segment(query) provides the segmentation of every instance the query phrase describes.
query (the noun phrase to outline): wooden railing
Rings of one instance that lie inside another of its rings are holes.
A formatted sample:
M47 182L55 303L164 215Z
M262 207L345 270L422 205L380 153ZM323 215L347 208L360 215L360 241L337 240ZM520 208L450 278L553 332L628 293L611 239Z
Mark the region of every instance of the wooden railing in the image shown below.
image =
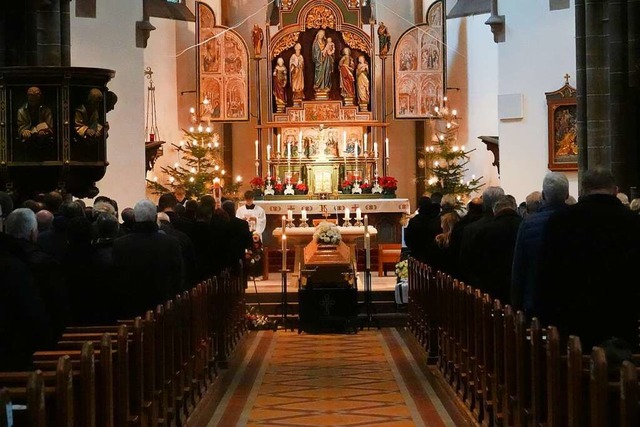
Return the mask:
M219 367L225 367L229 356L245 331L244 283L226 271L222 275L207 280L133 319L123 320L113 325L78 327L68 327L57 344L57 350L36 352L33 356L34 372L0 372L0 427L8 426L12 417L14 426L96 427L165 426L182 426L208 388L214 383ZM13 405L23 405L25 409L17 409Z
M596 346L590 352L584 353L578 336L570 336L565 349L561 349L560 331L554 326L543 327L536 317L528 321L523 313L465 284L414 259L409 260L409 299L408 326L428 354L430 362L436 364L438 375L447 385L451 394L465 406L476 423L483 426L546 426L550 427L583 426L599 427L614 426L637 427L640 423L640 408L638 375L640 355L634 353L632 360L623 362L614 379L608 375L608 364L604 349Z

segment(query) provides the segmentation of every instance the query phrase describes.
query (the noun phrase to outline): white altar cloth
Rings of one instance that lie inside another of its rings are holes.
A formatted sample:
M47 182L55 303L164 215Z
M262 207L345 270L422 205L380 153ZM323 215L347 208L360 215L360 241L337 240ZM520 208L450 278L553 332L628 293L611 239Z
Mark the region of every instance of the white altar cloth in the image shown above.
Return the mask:
M286 215L289 209L295 214L300 214L302 209L305 209L309 215L321 214L326 207L329 217L344 213L345 208L349 208L351 213L352 220L357 208L361 209L362 215L374 213L402 213L411 214L409 200L402 198L384 199L386 198L374 198L370 199L345 199L323 200L269 200L255 201L255 204L262 207L267 215ZM340 216L340 223L344 218Z

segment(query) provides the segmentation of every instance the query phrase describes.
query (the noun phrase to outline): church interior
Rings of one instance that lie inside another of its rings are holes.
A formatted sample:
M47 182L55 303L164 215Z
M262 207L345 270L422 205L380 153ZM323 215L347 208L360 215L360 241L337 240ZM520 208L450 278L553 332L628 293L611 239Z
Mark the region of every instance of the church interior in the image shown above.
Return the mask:
M409 426L637 426L640 422L640 354L638 292L626 276L640 253L640 3L636 0L232 0L34 0L5 4L0 12L0 405L0 426L179 427L250 425Z

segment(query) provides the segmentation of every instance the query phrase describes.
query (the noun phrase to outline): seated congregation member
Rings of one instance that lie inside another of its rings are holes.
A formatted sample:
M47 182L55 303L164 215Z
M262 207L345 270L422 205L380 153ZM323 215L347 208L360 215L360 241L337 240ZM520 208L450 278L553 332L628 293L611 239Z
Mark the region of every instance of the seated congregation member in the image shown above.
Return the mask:
M28 265L21 254L10 244L5 241L6 235L0 232L0 371L22 371L31 369L32 352L51 346L53 339L50 318L38 291ZM34 214L29 220L33 231L38 230Z
M63 195L56 191L52 191L44 195L43 200L43 208L49 211L53 214L56 215L64 201Z
M459 214L454 210L446 213L440 217L441 223L442 233L438 234L435 239L437 245L440 250L440 254L438 257L440 264L435 267L439 270L448 274L451 274L455 265L456 259L451 247L451 235L454 227L460 220Z
M584 172L581 178L581 196L576 204L556 213L549 218L544 234L540 254L540 291L539 306L534 309L543 323L557 326L562 336L576 335L580 337L583 349L589 349L615 336L628 344L633 352L638 351L639 287L627 279L627 270L640 260L640 218L623 205L616 196L617 188L611 171L600 169L591 169Z
M483 268L479 264L481 256L485 249L476 243L475 237L478 232L493 220L494 214L493 206L498 199L505 195L504 190L498 186L489 186L483 191L482 198L482 216L471 224L465 226L461 240L458 261L458 271L459 277L465 284L477 287L478 281L477 275L480 268Z
M178 203L176 196L172 193L164 193L159 197L158 206L158 212L166 213L170 220L170 222L173 228L186 234L190 237L192 237L192 222L186 220L182 218L175 212L175 208Z
M119 228L119 236L121 236L132 232L135 222L134 209L129 207L122 210L121 214L122 222Z
M44 251L51 255L61 262L64 257L68 246L67 239L67 225L71 219L80 216L84 217L84 213L83 206L77 201L66 202L61 205L57 213L54 213L54 217L51 229L44 232L38 235L38 243Z
M246 251L251 249L253 245L253 238L247 221L236 217L235 204L232 200L228 200L222 203L222 207L229 217L229 239L227 244L228 258L227 264L231 269L231 271L237 274L241 273L244 265Z
M68 292L63 275L64 270L60 262L42 250L36 242L38 233L36 215L29 208L20 208L13 211L7 218L5 230L6 234L3 238L5 244L13 246L15 252L26 264L30 271L30 275L50 318L52 332L56 338L69 323L69 309Z
M522 219L518 213L516 199L509 195L505 195L498 198L493 207L494 218L486 223L478 231L474 238L474 245L480 250L473 255L479 257L476 261L477 268L473 277L477 277L477 282L473 285L486 293L506 304L509 300L514 249L518 229Z
M159 232L157 224L157 210L154 203L147 199L137 202L134 208L135 223L132 232L115 240L113 246L114 272L115 279L114 284L117 288L119 300L122 308L121 315L130 317L141 315L147 310L153 309L175 295L181 288L181 282L183 275L182 257L178 241L164 233Z
M175 238L179 242L181 250L183 265L183 272L182 287L178 290L181 292L190 289L195 285L196 281L197 260L193 243L190 237L185 233L179 230L174 227L169 216L166 212L160 212L157 219L158 225L160 230L170 236Z
M53 214L45 209L43 209L36 213L36 218L38 225L38 232L41 233L50 229L51 229L54 217Z
M405 243L409 251L411 256L420 261L435 266L439 262L436 258L440 252L435 241L435 237L442 232L439 215L440 211L440 204L432 202L431 198L427 196L422 196L419 201L418 208L418 213L410 219L405 231Z
M543 204L540 209L536 212L526 216L520 225L516 241L512 271L512 277L510 297L510 302L514 309L530 314L533 308L535 296L539 289L538 269L542 237L548 220L556 212L567 208L566 200L569 195L569 183L567 177L561 172L550 172L543 178L542 191Z
M215 264L216 260L217 247L219 242L214 241L211 224L212 221L213 211L209 205L197 205L194 227L194 235L193 242L197 260L196 265L196 279L199 281L207 279L215 274L216 266Z

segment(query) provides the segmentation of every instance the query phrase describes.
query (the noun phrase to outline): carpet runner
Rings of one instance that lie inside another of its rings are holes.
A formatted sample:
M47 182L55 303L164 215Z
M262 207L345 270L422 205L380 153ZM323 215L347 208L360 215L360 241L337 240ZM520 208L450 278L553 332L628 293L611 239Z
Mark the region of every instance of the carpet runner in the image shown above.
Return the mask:
M353 335L335 334L303 334L281 331L276 332L266 331L257 332L242 362L236 370L207 427L228 426L454 426L455 424L424 375L397 329L365 330Z

